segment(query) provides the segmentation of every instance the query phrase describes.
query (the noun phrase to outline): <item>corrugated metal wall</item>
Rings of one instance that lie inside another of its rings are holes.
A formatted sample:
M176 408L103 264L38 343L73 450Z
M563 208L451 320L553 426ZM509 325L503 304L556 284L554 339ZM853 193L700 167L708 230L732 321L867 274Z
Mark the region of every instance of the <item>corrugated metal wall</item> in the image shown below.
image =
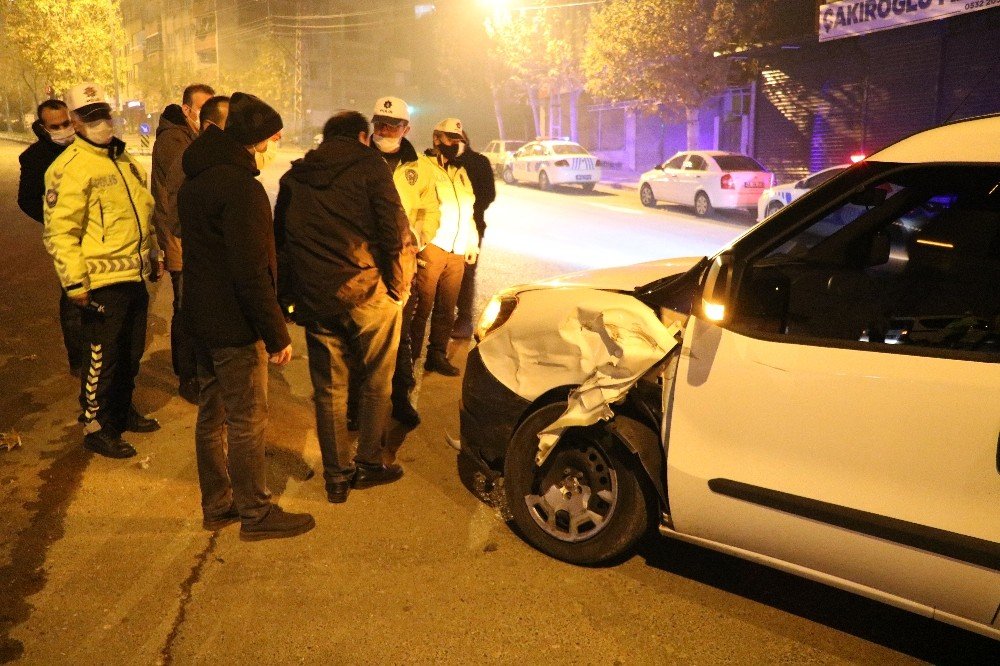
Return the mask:
M854 152L869 154L910 134L942 122L964 100L955 118L1000 111L1000 9L830 42L810 44L768 57L762 70L756 106L755 156L776 173L778 182L789 182L817 170L847 161Z

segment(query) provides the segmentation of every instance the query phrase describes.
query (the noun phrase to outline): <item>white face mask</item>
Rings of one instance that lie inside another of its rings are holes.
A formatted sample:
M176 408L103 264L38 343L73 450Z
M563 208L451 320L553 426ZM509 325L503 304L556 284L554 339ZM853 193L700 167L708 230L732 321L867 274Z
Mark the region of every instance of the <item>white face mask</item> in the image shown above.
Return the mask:
M70 127L52 131L47 131L52 141L58 145L65 146L73 142L76 133L74 127Z
M377 134L372 134L372 140L380 151L384 153L395 153L400 149L401 145L402 137L398 137L394 138L390 137L384 137Z
M85 130L83 133L86 138L93 143L99 145L106 145L110 143L114 133L112 122L109 120L103 119L84 124Z

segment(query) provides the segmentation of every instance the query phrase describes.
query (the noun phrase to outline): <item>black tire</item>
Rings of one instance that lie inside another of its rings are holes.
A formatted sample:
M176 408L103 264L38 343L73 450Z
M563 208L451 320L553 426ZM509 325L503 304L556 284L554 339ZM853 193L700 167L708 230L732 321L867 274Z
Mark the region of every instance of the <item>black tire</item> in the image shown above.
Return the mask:
M540 191L550 191L552 188L549 178L544 170L539 173L538 183Z
M512 169L509 165L503 169L502 176L503 180L506 184L511 185L515 184L516 182L514 178Z
M699 217L706 217L711 215L713 210L710 199L706 193L702 191L698 191L695 196L694 205L695 214Z
M591 183L582 183L581 186L584 192L593 192L597 183L589 182Z
M514 527L529 544L552 557L578 565L597 565L615 561L632 553L639 540L649 531L655 516L654 493L637 457L626 448L604 424L568 429L540 468L534 463L538 447L538 432L558 418L566 408L566 403L561 402L541 408L526 419L512 437L505 461L504 491Z
M648 183L644 183L641 187L639 193L641 203L647 207L656 207L656 199L651 187Z
M771 201L767 206L765 210L765 217L769 217L785 206L782 203L777 201Z

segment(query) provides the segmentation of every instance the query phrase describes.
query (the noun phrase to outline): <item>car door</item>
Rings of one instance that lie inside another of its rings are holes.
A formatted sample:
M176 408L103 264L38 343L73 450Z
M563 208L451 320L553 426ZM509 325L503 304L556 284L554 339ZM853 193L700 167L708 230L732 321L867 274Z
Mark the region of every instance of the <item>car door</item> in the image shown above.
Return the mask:
M1000 166L917 165L901 167L872 164L842 183L853 198L812 197L818 209L795 234L766 237L768 224L744 237L732 249L739 282L720 324L718 310L708 306L691 317L685 332L674 394L669 434L668 483L671 515L676 531L810 569L827 578L920 604L944 616L990 625L1000 610L1000 342L997 332L1000 293ZM937 334L908 342L891 332L895 322L924 318L939 323Z
M522 181L527 179L527 164L535 144L531 143L525 145L515 153L512 159L512 169L515 179Z
M687 157L687 153L680 153L663 164L658 174L648 181L654 193L655 199L673 203L677 202L675 191L676 181L681 170L683 164Z
M708 164L704 157L691 153L683 163L675 181L674 202L692 206L697 191L707 188Z
M498 145L499 141L491 141L484 153L483 153L490 162L491 166L495 169L500 163Z

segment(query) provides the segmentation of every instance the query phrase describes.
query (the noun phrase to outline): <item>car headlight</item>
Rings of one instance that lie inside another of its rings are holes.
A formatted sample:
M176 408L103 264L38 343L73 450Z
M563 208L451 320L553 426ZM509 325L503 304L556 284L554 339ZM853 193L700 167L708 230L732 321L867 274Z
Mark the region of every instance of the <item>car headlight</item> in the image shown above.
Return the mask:
M496 294L490 300L481 314L475 333L476 342L481 341L487 335L503 325L511 316L518 302L516 295L508 295Z

